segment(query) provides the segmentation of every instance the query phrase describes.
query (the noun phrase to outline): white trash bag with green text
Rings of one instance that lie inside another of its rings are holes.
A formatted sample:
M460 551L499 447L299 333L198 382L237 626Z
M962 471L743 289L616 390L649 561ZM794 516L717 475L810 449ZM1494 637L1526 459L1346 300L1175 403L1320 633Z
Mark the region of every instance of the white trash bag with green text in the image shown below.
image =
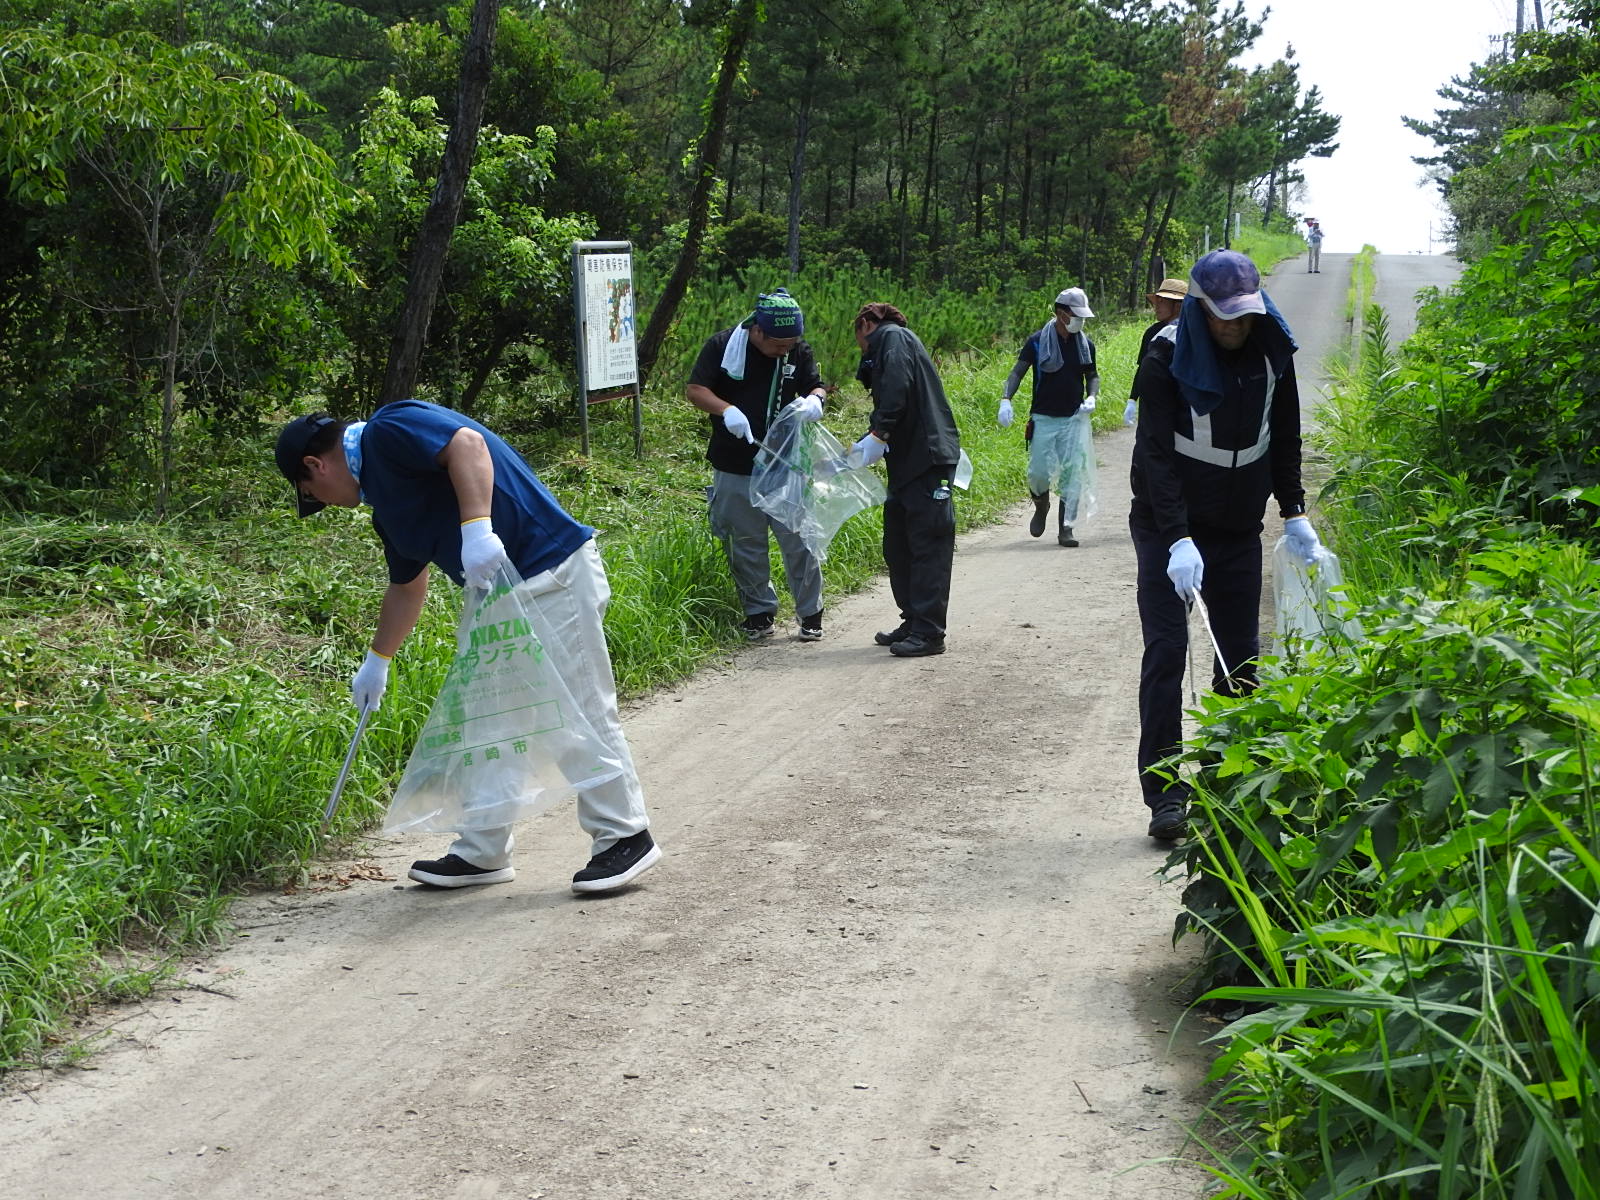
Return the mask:
M803 422L792 404L778 411L756 455L750 486L751 501L786 528L798 534L819 561L825 559L828 546L843 524L856 513L884 502L887 490L872 468L848 466L846 447L818 422Z
M546 651L547 631L535 605L522 599L514 574L503 568L492 588L465 588L455 656L389 807L384 832L432 832L503 827L553 806L578 790L613 780L623 773L622 764L593 731Z

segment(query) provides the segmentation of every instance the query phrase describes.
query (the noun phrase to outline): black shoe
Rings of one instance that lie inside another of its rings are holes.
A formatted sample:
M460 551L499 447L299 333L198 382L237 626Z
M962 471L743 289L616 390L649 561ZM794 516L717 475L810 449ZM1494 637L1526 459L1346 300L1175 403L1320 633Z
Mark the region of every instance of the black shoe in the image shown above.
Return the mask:
M817 641L822 639L823 635L822 619L823 611L819 610L814 615L800 617L799 639L803 641Z
M1036 538L1041 537L1045 529L1049 505L1049 493L1031 494L1035 505L1035 512L1030 520L1029 527L1030 535Z
M912 657L937 655L945 652L945 638L927 638L917 633L910 633L905 637L893 643L889 647L891 654L902 657Z
M741 628L748 641L755 641L772 636L775 630L775 616L771 613L762 613L747 616L742 623Z
M911 634L907 625L903 624L892 631L880 631L874 634L874 641L877 645L890 647L909 638Z
M1164 841L1176 841L1187 833L1186 807L1179 801L1168 800L1160 803L1154 808L1147 832L1149 837Z
M1061 525L1058 535L1058 545L1071 548L1079 546L1079 542L1073 534L1071 526L1065 525Z
M416 860L407 872L410 879L436 887L451 888L501 883L511 881L515 876L514 868L485 869L474 866L452 853L438 860Z
M591 858L586 867L575 874L572 881L572 890L577 893L594 893L614 890L623 887L654 866L661 859L661 852L647 829L613 843L608 849Z

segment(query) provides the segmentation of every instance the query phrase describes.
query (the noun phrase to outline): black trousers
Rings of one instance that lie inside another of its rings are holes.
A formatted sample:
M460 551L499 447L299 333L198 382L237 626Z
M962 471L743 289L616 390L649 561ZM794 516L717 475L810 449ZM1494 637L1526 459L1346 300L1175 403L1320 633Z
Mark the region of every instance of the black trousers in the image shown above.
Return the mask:
M894 598L906 629L928 640L942 640L945 636L956 527L952 484L953 466L936 466L889 492L884 504L882 548Z
M1138 563L1137 599L1144 645L1139 688L1140 736L1137 757L1142 795L1150 807L1186 796L1187 788L1152 771L1152 765L1178 750L1182 735L1182 682L1188 655L1188 611L1166 574L1170 544L1153 526L1129 517ZM1205 566L1200 594L1208 610L1212 628L1232 676L1225 676L1220 663L1213 657L1213 689L1224 695L1240 695L1256 687L1262 574L1262 551L1260 535L1190 531Z

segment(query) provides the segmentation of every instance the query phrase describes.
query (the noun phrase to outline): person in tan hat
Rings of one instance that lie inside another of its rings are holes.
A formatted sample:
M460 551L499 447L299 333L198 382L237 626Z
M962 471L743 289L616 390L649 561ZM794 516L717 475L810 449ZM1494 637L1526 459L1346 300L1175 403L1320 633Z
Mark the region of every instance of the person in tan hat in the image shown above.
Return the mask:
M1137 416L1138 382L1137 364L1142 361L1153 339L1162 328L1177 321L1184 299L1188 294L1187 280L1169 277L1162 280L1157 289L1145 296L1157 319L1143 332L1136 360L1135 376L1124 412L1124 426L1134 425Z

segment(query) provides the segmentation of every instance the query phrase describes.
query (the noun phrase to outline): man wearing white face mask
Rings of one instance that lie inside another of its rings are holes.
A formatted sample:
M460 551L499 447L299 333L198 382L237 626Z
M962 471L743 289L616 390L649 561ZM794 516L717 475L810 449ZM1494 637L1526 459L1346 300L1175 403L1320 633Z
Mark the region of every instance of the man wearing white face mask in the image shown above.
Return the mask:
M1009 428L1014 418L1011 400L1027 371L1033 370L1032 402L1027 435L1029 447L1028 485L1035 507L1028 530L1033 537L1041 537L1046 527L1051 487L1058 493L1058 545L1076 548L1073 524L1091 514L1093 506L1094 458L1089 414L1094 410L1099 388L1095 344L1083 331L1085 320L1094 316L1082 288L1068 288L1055 297L1054 318L1024 343L1004 389L997 416L998 425Z

